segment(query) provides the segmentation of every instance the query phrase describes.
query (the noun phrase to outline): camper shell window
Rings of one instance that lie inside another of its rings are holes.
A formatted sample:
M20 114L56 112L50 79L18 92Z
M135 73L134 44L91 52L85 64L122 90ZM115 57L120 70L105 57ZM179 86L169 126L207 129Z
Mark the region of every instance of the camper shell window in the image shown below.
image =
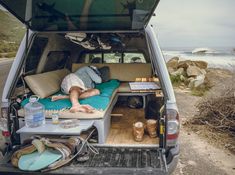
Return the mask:
M99 53L93 53L83 52L81 55L81 56L78 61L78 63L148 63L143 53L137 52L119 52L103 53L105 52Z

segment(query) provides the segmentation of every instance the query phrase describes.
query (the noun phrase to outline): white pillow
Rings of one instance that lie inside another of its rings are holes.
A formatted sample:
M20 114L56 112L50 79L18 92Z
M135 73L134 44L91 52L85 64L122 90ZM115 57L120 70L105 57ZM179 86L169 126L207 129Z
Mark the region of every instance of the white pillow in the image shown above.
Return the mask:
M40 98L44 98L49 96L59 91L60 90L60 86L63 79L66 75L70 73L70 71L66 69L63 69L59 70L38 74L32 75L27 76L24 78L27 84L34 94L38 95Z

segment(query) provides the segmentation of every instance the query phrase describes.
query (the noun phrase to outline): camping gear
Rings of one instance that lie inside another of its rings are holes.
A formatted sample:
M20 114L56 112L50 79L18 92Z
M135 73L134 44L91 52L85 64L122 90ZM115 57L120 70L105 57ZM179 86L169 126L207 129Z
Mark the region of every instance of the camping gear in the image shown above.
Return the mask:
M23 155L29 154L35 152L37 150L35 146L33 145L29 145L25 147L20 149L13 153L12 157L11 158L11 162L14 167L18 167L18 162L20 157Z
M127 103L128 107L132 108L136 108L136 109L144 107L143 106L143 97L141 96L129 96L127 99Z
M52 120L52 124L56 124L54 125L59 124L59 114L57 113L52 113L52 117L51 115Z
M43 152L44 153L35 152L30 154L24 155L20 157L18 167L19 165L19 169L27 171L37 171L47 167L51 164L53 163L62 157L61 153L58 151L52 149L48 149Z
M38 102L39 98L38 96L34 95L32 95L29 99L29 103L24 106L25 112L25 124L26 126L31 128L41 126L43 124L45 124L45 116L44 112L45 106Z
M77 127L79 126L79 120L75 119L70 119L72 120L62 120L60 123L60 127L65 128L63 129L67 129Z
M159 97L156 97L155 94L149 94L151 95L147 95L146 98L145 116L146 119L152 119L159 120L160 118L160 109L162 105L161 102L161 100L159 100Z
M144 124L141 122L137 122L133 124L133 132L134 140L138 142L139 142L143 141L144 131Z
M110 101L110 99L114 91L119 87L120 83L118 80L110 80L110 81L99 84L97 84L95 88L99 89L100 91L100 95L94 96L84 99L79 100L80 104L87 104L93 107L93 108L105 110L107 107ZM39 99L39 102L44 105L46 110L62 110L68 108L68 109L72 107L71 103L69 99L65 99L56 101L51 101L51 98L42 98L44 99ZM29 98L25 98L21 103L21 107L22 105L23 107L29 102ZM62 92L57 92L59 93L53 94L55 95L62 94Z
M40 170L44 172L44 171L48 171L53 170L59 168L72 161L76 156L78 161L83 162L89 160L89 151L91 151L95 154L99 154L98 150L88 143L88 140L94 132L95 130L94 128L88 135L85 140L81 137L76 136L65 139L42 138L38 137L37 139L33 139L31 143L25 147L20 149L13 153L11 158L11 162L14 167L17 167L22 170L29 171L36 171Z
M153 138L157 137L157 120L149 119L148 121L147 119L146 126L146 130L150 137Z

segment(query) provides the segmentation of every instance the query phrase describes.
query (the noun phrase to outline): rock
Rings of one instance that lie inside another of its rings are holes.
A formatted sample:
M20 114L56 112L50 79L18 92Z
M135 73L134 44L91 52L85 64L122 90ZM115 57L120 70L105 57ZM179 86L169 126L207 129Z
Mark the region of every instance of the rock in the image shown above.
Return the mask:
M178 68L182 67L183 68L186 70L189 66L196 66L200 68L201 69L206 69L208 65L208 63L204 61L197 61L186 60L182 61L179 61L178 64Z
M193 77L191 77L187 79L186 78L185 83L188 84L189 90L191 87L190 86L190 82L191 82L196 78Z
M185 89L184 85L180 85L179 88L180 89L182 90Z
M201 69L199 67L195 66L189 66L186 71L186 72L189 77L193 76L197 76L201 74L202 74Z
M171 74L176 71L174 70L176 69L171 68L173 67L168 67L168 71L170 75Z
M170 67L176 70L178 66L179 57L174 57L170 59L167 63L167 67L170 68Z
M208 65L208 63L204 61L193 61L195 65L201 69L206 69Z
M207 74L205 73L207 73L205 69L201 69L201 73L205 75Z
M175 76L180 75L182 75L184 73L184 69L182 68L180 68L176 71L171 73L171 75Z
M203 84L205 79L205 75L204 74L200 74L202 75L197 76L194 82L194 87L198 87Z
M190 82L195 79L194 77L189 77L191 78L188 78L189 83Z
M179 80L184 81L186 80L186 76L185 78L181 73L180 78L181 79Z
M193 66L196 65L192 62L194 61L189 60L185 60L183 61L179 61L178 66L178 68L184 68L186 70L189 66Z
M194 83L195 79L191 79L191 80L188 85L188 86L191 90L194 86Z
M205 78L205 75L202 74L198 75L195 79L191 79L191 80L188 86L189 86L189 88L197 87L201 86L204 82Z

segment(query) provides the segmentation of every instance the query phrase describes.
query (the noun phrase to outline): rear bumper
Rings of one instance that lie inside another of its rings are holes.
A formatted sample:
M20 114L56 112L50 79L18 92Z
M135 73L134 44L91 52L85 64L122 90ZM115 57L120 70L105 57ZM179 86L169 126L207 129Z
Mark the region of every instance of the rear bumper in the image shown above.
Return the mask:
M168 164L168 174L172 174L176 167L179 159L179 155L175 155L172 160L170 164Z
M111 175L109 174L116 175L123 174L123 175L127 174L146 175L162 175L171 174L175 169L177 165L179 157L179 155L175 155L172 160L168 165L168 173L165 172L160 169L146 168L119 168L108 167L102 168L94 168L67 166L66 166L54 171L43 173L43 174L54 175L65 175L63 174L69 175L90 174L94 174ZM41 172L29 172L21 171L18 169L14 168L11 166L2 166L0 163L0 174L2 175L6 175L10 174L15 175L20 175L25 174L23 175L29 174L31 175L42 174Z
M79 175L88 174L92 175L92 174L111 175L109 174L116 175L121 175L119 174L125 175L129 175L133 174L138 175L165 175L167 174L160 169L146 168L121 168L106 167L104 168L91 168L67 166L66 166L54 171L41 173L42 172L29 172L21 171L15 168L6 168L6 167L2 169L0 174L3 175L10 175L8 174L15 175L24 175L28 174L33 175L37 175L42 174L47 175L45 174L52 175Z
M172 174L176 167L179 159L179 156L180 148L179 143L177 146L169 150L169 155L171 160L170 161L167 165L168 167L168 174Z

